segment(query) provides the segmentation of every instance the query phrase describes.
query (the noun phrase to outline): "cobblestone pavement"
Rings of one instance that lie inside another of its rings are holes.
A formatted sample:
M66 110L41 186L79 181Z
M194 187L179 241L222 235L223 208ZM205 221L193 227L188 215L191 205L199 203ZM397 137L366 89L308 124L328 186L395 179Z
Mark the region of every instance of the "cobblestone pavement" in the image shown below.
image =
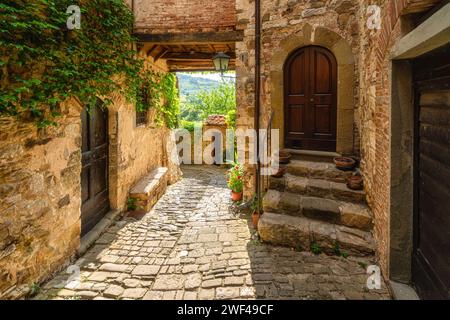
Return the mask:
M382 290L366 290L367 277L365 269L371 262L363 258L346 258L312 254L308 252L297 252L289 248L273 247L260 243L256 238L247 218L235 216L230 208L229 192L226 187L223 169L203 166L185 166L183 180L169 187L167 192L150 213L140 220L128 218L115 223L76 264L82 270L77 278L76 266L69 269L73 274L61 273L43 287L36 299L238 299L268 298L273 299L389 299L389 294L383 282Z

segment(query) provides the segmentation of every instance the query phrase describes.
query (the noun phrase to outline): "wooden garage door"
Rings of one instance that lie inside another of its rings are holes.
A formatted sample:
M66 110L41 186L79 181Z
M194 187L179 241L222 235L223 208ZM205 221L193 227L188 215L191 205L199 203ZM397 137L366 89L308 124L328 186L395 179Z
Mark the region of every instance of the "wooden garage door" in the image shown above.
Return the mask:
M413 281L422 299L450 299L450 136L450 46L446 46L430 53L414 61L414 72L416 103L416 141L415 182L416 195L415 208L415 223L413 269Z

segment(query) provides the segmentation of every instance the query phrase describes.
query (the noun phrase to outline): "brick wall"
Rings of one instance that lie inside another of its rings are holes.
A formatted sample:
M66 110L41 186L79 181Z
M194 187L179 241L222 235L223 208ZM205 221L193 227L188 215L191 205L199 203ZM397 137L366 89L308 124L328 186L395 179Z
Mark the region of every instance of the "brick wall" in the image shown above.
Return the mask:
M235 2L232 0L222 1L224 0L134 0L134 10L136 18L136 31L153 33L172 32L188 32L211 31L234 29L236 19Z

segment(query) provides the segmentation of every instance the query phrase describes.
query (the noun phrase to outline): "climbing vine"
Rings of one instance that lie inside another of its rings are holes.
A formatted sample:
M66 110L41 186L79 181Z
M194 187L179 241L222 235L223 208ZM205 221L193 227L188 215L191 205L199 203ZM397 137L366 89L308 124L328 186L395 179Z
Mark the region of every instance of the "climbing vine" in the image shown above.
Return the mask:
M135 101L142 83L141 71L144 63L136 58L136 54L131 45L134 40L132 36L133 16L123 0L3 0L0 4L0 115L15 115L35 119L40 127L55 123L59 113L60 103L71 97L77 97L85 106L92 106L97 96L107 97L113 92L123 94L130 102ZM66 24L70 14L65 12L70 5L78 5L81 9L81 29L69 30ZM106 98L106 104L111 102Z
M156 122L160 124L165 123L168 128L176 128L178 124L178 117L180 112L179 99L179 95L177 85L177 79L174 73L166 73L156 72L150 69L141 73L141 79L142 83L140 92L136 104L137 111L144 111L152 109L156 110Z

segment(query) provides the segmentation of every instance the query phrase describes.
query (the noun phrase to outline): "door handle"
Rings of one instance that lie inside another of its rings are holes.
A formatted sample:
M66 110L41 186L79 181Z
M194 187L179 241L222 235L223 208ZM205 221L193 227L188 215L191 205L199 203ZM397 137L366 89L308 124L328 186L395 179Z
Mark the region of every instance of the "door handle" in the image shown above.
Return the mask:
M311 97L310 102L314 102L315 101L313 97L312 99Z

